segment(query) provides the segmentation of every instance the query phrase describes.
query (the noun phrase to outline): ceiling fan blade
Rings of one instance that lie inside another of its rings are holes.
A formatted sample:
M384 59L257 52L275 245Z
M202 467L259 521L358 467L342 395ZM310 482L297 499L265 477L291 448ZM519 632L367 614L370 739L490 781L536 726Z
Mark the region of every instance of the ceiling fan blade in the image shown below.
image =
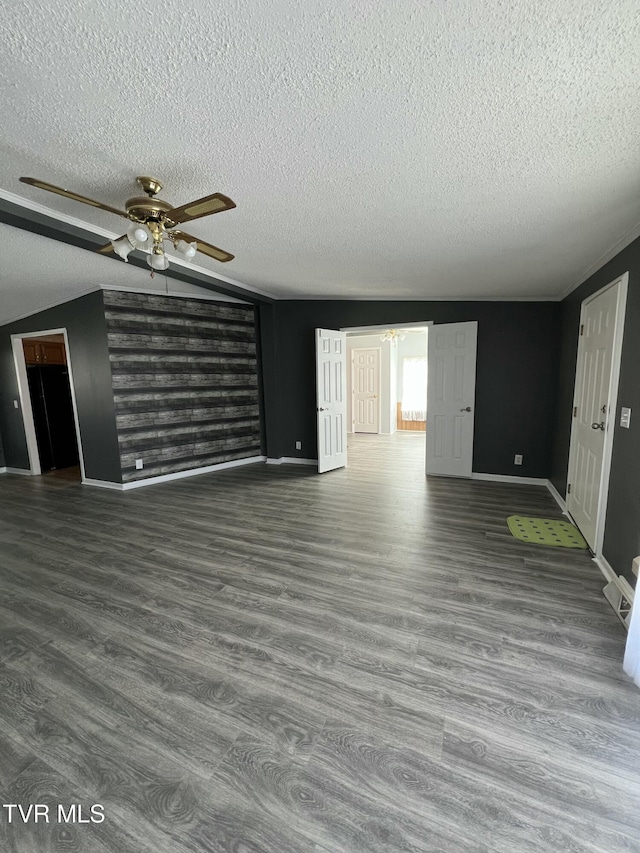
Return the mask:
M113 244L114 243L110 242L94 250L98 253L104 254L108 254L115 251Z
M216 193L203 198L172 209L167 214L167 218L176 225L216 213L235 208L235 204L231 199L221 193Z
M170 233L177 240L183 240L188 243L197 242L197 251L207 255L215 259L220 262L226 262L231 261L235 256L204 241L198 238L181 231L177 231L172 229Z
M103 203L88 198L71 191L56 186L40 180L28 177L20 177L19 181L33 186L71 199L115 214L127 218L127 213Z

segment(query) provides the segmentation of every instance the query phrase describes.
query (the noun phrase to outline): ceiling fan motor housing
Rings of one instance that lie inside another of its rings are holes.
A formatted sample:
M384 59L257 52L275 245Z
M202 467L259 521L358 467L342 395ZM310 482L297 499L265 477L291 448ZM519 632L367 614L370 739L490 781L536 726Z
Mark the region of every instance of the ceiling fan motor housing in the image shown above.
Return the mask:
M139 221L144 222L150 219L159 220L165 214L172 210L172 205L158 198L146 197L135 197L128 200L125 205L128 216Z

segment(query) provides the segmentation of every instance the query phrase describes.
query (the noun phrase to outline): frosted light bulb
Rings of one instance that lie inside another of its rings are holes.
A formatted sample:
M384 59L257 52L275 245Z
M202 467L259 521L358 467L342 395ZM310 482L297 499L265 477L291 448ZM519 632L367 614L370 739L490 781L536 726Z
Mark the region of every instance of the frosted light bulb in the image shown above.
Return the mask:
M149 246L149 242L152 238L151 232L144 224L138 223L132 223L127 230L127 237L134 249L143 249Z
M144 229L139 227L134 230L133 235L136 240L141 243L147 242L148 238L148 232Z

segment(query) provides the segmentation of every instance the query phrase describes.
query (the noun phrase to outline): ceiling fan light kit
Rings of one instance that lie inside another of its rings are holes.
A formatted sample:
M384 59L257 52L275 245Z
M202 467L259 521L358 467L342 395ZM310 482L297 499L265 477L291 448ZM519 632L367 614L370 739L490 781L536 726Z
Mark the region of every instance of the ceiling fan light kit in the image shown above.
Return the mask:
M219 193L215 193L176 208L155 196L162 190L162 184L157 179L147 176L140 176L136 180L146 195L131 198L126 202L124 211L34 178L21 177L19 181L36 187L107 211L129 219L131 224L124 235L110 242L97 250L102 253L114 252L126 262L132 250L141 250L148 253L147 262L153 271L166 270L170 264L164 249L165 239L172 242L178 255L185 261L192 261L198 251L221 262L231 261L234 256L204 241L199 240L182 231L174 230L177 225L199 218L232 209L237 205L229 198Z
M185 240L181 239L175 242L175 246L176 252L182 256L185 260L190 261L195 257L198 247L196 242L188 243Z
M162 271L167 269L169 265L168 257L163 253L158 255L154 253L147 256L147 264L155 271Z

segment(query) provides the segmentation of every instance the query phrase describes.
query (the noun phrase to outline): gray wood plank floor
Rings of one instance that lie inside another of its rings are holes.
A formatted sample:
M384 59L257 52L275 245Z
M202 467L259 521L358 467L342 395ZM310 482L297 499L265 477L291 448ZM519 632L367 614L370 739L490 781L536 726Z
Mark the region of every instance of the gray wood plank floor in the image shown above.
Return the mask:
M12 853L195 853L458 853L640 852L640 693L621 672L625 633L601 594L603 579L586 552L525 545L510 537L504 520L509 513L560 517L557 507L544 488L423 477L423 435L409 434L352 438L347 469L320 476L303 466L252 466L124 493L96 490L57 478L3 477L0 481L0 802L103 805L107 816L102 824L11 824L0 814L0 850Z

